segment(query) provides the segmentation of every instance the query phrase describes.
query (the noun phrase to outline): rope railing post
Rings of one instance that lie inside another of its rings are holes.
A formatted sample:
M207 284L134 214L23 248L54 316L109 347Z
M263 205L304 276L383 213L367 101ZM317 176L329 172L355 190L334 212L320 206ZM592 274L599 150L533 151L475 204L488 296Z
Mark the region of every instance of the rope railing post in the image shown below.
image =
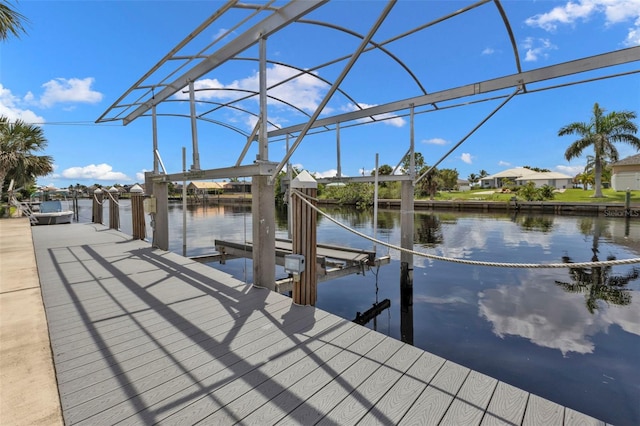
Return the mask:
M308 197L314 201L317 194L317 183L308 172L302 171L291 183L291 190L303 195L293 198L293 212L292 253L303 255L305 260L305 269L298 276L294 275L292 298L294 303L302 305L310 305L315 306L317 298L317 268L316 264L317 244L317 232L316 228L317 216L314 205L301 197Z
M93 202L92 207L92 223L96 223L103 224L103 191L98 187L94 192Z
M146 228L144 208L144 196L142 188L137 184L130 188L131 197L132 219L133 238L143 240L146 238Z
M118 201L119 197L119 191L116 187L112 187L108 190L109 200L109 228L118 230L120 225L119 214L119 205Z

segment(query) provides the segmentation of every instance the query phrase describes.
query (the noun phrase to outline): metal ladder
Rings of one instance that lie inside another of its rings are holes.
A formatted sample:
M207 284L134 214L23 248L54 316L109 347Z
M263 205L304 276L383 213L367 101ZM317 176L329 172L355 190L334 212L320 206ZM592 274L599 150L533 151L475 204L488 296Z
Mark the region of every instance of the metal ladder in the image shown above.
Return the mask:
M38 225L38 219L34 214L29 204L27 203L18 201L14 195L12 195L10 200L13 205L21 211L24 215L28 217L31 225Z

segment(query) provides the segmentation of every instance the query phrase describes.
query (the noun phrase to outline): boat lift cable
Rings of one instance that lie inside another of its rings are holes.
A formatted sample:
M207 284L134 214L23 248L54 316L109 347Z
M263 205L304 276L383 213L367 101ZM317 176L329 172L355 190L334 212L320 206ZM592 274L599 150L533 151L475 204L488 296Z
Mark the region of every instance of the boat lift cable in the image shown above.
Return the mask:
M392 249L435 260L480 266L511 268L524 268L528 269L545 268L549 269L558 268L575 268L598 267L625 265L640 263L640 258L636 258L589 262L537 264L535 263L519 263L478 261L447 257L438 255L430 254L396 246L371 237L345 225L338 221L319 209L307 200L308 196L293 188L292 193L297 196L305 203L317 212L332 222L346 230L375 243Z

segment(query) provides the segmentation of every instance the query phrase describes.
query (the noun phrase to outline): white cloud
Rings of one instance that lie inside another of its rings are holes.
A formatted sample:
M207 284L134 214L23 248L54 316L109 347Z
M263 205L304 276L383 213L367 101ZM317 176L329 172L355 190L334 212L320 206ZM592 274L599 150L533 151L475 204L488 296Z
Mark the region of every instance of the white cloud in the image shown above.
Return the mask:
M446 145L448 142L445 140L441 138L430 138L432 139L428 139L422 140L422 143L426 144L441 145Z
M556 171L566 174L570 176L574 176L583 172L584 170L584 165L569 166L567 165L557 165L555 168Z
M24 103L28 104L33 95L30 92L22 99L12 94L11 90L7 89L0 82L0 116L6 116L10 121L21 120L27 123L44 123L45 119L29 109L24 109L20 106Z
M482 55L491 55L496 52L495 51L493 48L488 47L481 52Z
M574 25L580 21L586 21L599 14L604 15L606 25L612 25L630 21L633 21L633 26L628 29L628 34L626 39L623 43L628 46L640 44L640 0L578 0L576 1L569 1L565 4L561 6L557 6L548 12L535 15L525 20L525 23L530 26L543 28L547 31L555 31L559 25Z
M547 58L551 50L557 49L557 47L551 43L549 39L545 39L541 38L536 39L532 37L528 37L523 40L522 46L526 51L524 60L528 62L536 61L541 58Z
M145 172L149 172L151 170L143 169L142 170L142 171L136 173L136 181L141 183L145 181Z
M499 167L500 166L509 167L511 166L511 163L504 161L502 161L502 160L498 162Z
M337 170L335 169L331 169L323 172L316 172L310 173L317 178L323 178L336 177L337 175Z
M472 164L472 155L469 153L462 153L461 157L460 157L463 162L468 164Z
M61 176L66 179L86 179L106 181L113 181L116 183L128 182L132 180L124 173L113 171L113 167L104 163L99 165L92 164L85 166L72 167L66 169L61 172Z
M626 46L630 46L628 47L640 45L640 18L636 23L636 28L630 28L627 37L623 43Z
M493 331L497 336L502 337L509 335L522 337L540 346L559 350L565 356L570 352L585 354L594 352L593 337L600 333L606 333L611 325L618 325L630 333L639 334L640 329L637 325L640 320L640 310L601 303L593 315L585 307L584 296L565 292L561 287L547 284L556 280L556 275L546 271L539 271L522 278L519 286L500 285L496 288L484 290L479 293L479 315L492 323ZM566 280L570 279L567 273Z
M572 24L579 20L586 20L595 10L596 6L593 1L589 1L585 2L580 0L576 3L570 1L563 6L557 6L548 12L536 15L525 20L525 23L530 26L539 27L549 31L553 31L557 28L557 24Z
M87 103L94 104L100 102L103 97L102 93L92 90L91 87L94 82L93 78L90 77L82 79L74 78L69 79L61 78L54 79L42 85L45 90L39 101L40 106L47 108L59 103Z

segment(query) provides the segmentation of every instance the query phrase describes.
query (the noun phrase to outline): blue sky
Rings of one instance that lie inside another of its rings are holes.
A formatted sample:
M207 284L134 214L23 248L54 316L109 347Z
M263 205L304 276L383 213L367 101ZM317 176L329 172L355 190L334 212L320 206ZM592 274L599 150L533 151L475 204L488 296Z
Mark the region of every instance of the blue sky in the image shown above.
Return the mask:
M95 124L96 119L162 57L224 3L213 1L21 1L12 5L29 20L26 34L0 43L0 115L42 125L49 143L46 153L54 157L55 173L39 179L39 184L63 187L76 184L130 184L143 181L143 171L153 169L151 119L143 116L127 126L116 123ZM463 179L482 169L492 174L511 167L529 165L573 175L583 170L586 158L565 161L564 150L575 138L556 136L559 128L573 121L588 121L595 101L607 110L629 110L640 112L640 73L626 76L517 96L441 163L439 168L456 168ZM640 44L640 0L506 1L501 2L511 23L524 71ZM388 49L414 71L428 93L516 73L512 49L495 6L491 3L423 31L419 38L388 44ZM320 117L353 110L353 100L364 107L418 95L415 82L388 56L372 53L363 55L341 86L352 99L336 93ZM399 116L385 122L344 128L340 131L342 174L353 176L371 172L378 152L381 164L396 165L409 146L409 118ZM500 100L416 115L415 143L429 165L437 161L499 104ZM356 50L358 40L320 28L301 30L297 38L295 30L268 39L268 58L307 67ZM472 3L464 1L400 0L373 39L378 41ZM202 169L233 166L246 142L240 134L204 121L197 123ZM379 1L344 0L330 3L309 15L309 19L327 20L366 33L386 3ZM335 132L308 135L294 155L291 162L320 176L331 176L337 167ZM160 153L169 173L182 171L182 146L190 153L191 139L189 119L164 117L158 119ZM197 83L196 87L257 88L257 63L246 61L223 66ZM321 101L329 86L309 76L279 89L277 94L310 115ZM284 127L303 122L302 115L269 103L269 119ZM256 119L228 111L215 119L226 122L247 133ZM284 141L270 143L268 159L279 162L284 154ZM319 77L334 80L345 62L316 72ZM230 100L231 92L201 92L207 100ZM270 80L292 72L277 65L268 66ZM228 28L229 22L222 21L212 27L210 37ZM630 146L618 145L622 158L637 153ZM619 72L638 69L640 64L634 63L615 69ZM188 103L175 106L188 115ZM608 73L603 71L586 75L584 79ZM256 158L254 147L246 158ZM256 55L254 48L246 56Z

